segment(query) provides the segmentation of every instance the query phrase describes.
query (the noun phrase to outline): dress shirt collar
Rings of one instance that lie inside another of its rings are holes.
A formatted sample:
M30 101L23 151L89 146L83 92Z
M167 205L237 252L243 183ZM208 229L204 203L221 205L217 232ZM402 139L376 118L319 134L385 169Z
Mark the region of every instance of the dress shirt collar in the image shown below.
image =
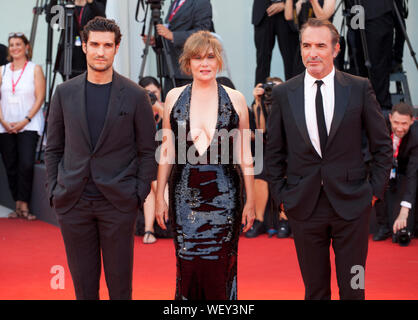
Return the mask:
M328 75L321 79L317 79L310 75L306 69L305 76L305 84L306 84L308 88L312 88L315 84L315 81L320 80L322 80L323 81L325 86L327 87L334 81L335 71L335 67L333 67L331 72Z

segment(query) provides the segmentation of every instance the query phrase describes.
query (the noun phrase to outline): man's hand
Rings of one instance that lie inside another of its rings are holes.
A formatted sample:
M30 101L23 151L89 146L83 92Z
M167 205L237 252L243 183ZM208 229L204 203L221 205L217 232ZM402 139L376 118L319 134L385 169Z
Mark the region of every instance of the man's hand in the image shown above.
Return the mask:
M155 39L152 35L150 38L150 43L149 41L150 46L155 46ZM147 34L146 36L145 34L143 37L142 35L143 42L146 43L148 38Z
M281 3L274 3L269 6L266 11L267 15L270 17L278 13L283 11L285 6L285 3L283 2L279 2Z
M168 28L161 24L157 24L156 29L157 29L157 33L161 36L167 39L168 40L173 41L174 37L173 36L173 32L168 29Z
M393 228L393 233L396 234L397 232L398 231L406 227L407 225L407 220L409 213L409 208L403 207L402 206L400 212L394 223Z

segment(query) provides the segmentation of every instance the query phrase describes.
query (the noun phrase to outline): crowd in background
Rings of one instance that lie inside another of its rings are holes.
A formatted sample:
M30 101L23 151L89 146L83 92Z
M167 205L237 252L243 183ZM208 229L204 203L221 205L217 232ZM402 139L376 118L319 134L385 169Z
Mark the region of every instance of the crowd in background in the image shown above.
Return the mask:
M377 204L378 231L374 237L375 242L392 236L396 243L396 232L406 227L412 237L418 225L414 218L415 213L418 140L412 107L401 103L394 106L389 91L389 77L391 73L402 71L403 51L405 39L400 27L408 16L407 2L400 0L362 0L365 10L365 27L366 47L361 40L361 31L352 28L349 16L346 21L347 34L341 38L341 47L348 50L349 61L344 62L344 50L335 60L336 68L357 75L369 77L378 100L387 118L388 128L392 133L394 144L394 161L393 170L385 201ZM28 39L22 33L10 33L7 46L0 46L0 64L5 66L1 68L0 149L7 174L10 190L16 205L9 218L37 219L29 207L33 175L33 168L37 144L43 130L44 120L41 108L45 98L45 81L42 69L31 61L31 49ZM270 66L276 39L283 59L285 81L305 71L300 54L299 29L310 18L315 17L332 21L337 5L336 0L254 0L252 19L256 52L255 86L253 92L254 101L249 104L250 124L253 131L257 129L262 132L263 145L268 134L266 127L271 105L271 88L283 82L280 78L270 76ZM184 43L191 34L199 30L216 31L212 19L212 8L209 0L178 0L171 3L170 9L163 23L156 26L157 36L149 40L156 51L159 45L168 46L172 67L164 58L163 73L164 83L151 76L144 77L138 82L149 94L152 103L156 128L161 129L165 95L174 86L181 86L192 82L191 78L181 73L178 60ZM257 197L255 224L244 236L253 238L265 233L282 239L292 235L285 215L270 198L266 176L264 171L255 177ZM85 57L81 47L80 32L85 24L95 16L105 16L105 1L76 1L72 78L86 71ZM171 237L171 232L160 230L155 223L154 204L156 181L153 181L150 193L146 200L137 225L137 235L143 235L143 242L147 244L155 243L158 237ZM63 75L63 41L61 37L56 68ZM220 83L233 88L233 79L219 78ZM355 5L355 1L348 0L343 2L346 10ZM394 2L401 13L401 22L395 14ZM370 58L371 66L366 67L365 56ZM254 144L257 135L253 134Z

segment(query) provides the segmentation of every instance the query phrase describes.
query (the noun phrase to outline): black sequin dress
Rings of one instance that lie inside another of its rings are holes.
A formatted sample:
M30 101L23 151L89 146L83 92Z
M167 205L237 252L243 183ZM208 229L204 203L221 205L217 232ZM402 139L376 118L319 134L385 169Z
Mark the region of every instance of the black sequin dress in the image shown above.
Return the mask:
M218 84L218 109L216 131L210 144L203 155L199 155L190 136L190 106L192 85L188 85L177 100L170 114L170 124L175 136L176 150L176 163L173 167L169 182L169 213L173 229L177 261L176 300L237 300L237 259L238 241L243 207L242 176L239 165L234 163L233 141L238 130L239 118L225 89Z

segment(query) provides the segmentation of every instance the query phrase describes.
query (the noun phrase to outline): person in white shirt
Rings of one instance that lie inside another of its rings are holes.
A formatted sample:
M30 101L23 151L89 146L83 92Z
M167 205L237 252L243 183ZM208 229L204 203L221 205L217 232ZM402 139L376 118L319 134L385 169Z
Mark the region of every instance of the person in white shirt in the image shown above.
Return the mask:
M10 190L16 204L15 210L9 214L8 218L24 218L30 220L36 219L35 215L31 214L29 210L33 176L33 169L38 138L42 134L44 122L43 114L40 110L45 98L45 78L41 67L30 61L32 56L29 42L23 33L10 33L8 41L9 63L1 68L0 77L1 92L0 107L0 148L7 175Z
M391 133L393 149L393 161L388 188L385 193L384 201L380 201L376 206L376 216L378 224L378 229L373 238L374 241L381 241L390 237L391 233L393 242L397 241L396 233L400 230L406 228L411 234L415 231L413 229L414 215L409 212L414 212L417 186L418 154L418 124L414 122L413 107L404 103L399 103L393 107L387 121L387 123Z

